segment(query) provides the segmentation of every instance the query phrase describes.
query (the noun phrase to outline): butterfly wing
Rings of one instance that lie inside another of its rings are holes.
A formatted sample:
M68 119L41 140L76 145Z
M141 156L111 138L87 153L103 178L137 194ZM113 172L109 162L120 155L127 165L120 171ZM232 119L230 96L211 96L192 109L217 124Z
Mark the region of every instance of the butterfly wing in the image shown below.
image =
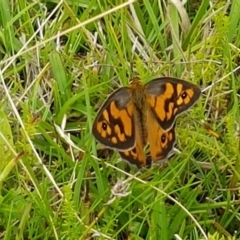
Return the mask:
M166 131L162 129L160 125L157 122L151 112L149 112L147 119L148 135L148 139L151 157L153 162L158 162L167 159L171 153L172 150L174 146L176 140L175 133L175 125L173 125L170 129Z
M158 123L165 131L170 129L174 124L176 117L180 114L187 110L196 103L201 94L201 91L199 87L189 82L180 79L168 77L158 78L153 80L146 84L147 101L152 112Z
M146 158L143 147L144 148L140 133L139 129L136 129L135 142L135 147L131 148L133 149L123 151L119 151L119 153L122 159L126 160L132 164L133 164L140 168L146 165Z
M146 165L146 158L145 154L143 150L143 147L136 142L136 146L130 150L120 151L119 152L120 155L122 159L126 160L132 164L136 165L139 169L140 168Z
M133 112L134 110L134 106L132 102L132 98L128 88L126 87L122 87L110 95L100 109L93 123L92 132L95 138L102 144L110 148L121 150L127 150L133 148L135 145L135 133Z
M162 129L150 111L147 117L147 124L148 138L149 146L151 157L151 162L157 163L166 159L170 156L176 141L175 132L175 125L172 126L172 128L166 131ZM136 144L135 147L130 150L123 151L119 151L120 156L124 159L140 168L149 165L149 160L147 159L143 149L143 145L140 136L137 135L138 131L136 131Z

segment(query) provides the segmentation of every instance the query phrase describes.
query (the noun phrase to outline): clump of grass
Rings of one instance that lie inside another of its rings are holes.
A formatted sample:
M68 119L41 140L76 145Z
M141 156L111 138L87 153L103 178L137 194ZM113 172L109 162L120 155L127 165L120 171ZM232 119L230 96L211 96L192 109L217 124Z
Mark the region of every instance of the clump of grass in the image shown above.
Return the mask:
M213 239L236 239L240 237L239 227L239 185L240 173L239 140L239 17L240 7L237 0L212 2L206 1L189 2L184 5L177 1L141 1L116 2L100 1L59 2L47 1L41 3L24 0L13 2L2 0L0 6L0 160L0 238L7 239L60 239ZM203 93L201 98L193 109L179 118L177 122L177 154L168 161L167 166L155 166L141 171L120 161L117 154L107 154L103 161L99 154L99 146L95 142L91 133L92 120L101 104L110 92L120 86L127 85L133 75L138 75L144 83L158 76L173 76L186 79L201 86Z

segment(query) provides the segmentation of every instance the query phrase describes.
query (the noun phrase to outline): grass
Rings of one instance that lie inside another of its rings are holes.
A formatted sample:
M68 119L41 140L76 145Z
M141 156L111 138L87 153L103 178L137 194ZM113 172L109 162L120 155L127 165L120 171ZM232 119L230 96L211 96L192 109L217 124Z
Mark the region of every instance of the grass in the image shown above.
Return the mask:
M239 191L240 187L239 102L240 5L238 0L228 1L188 1L182 8L177 0L174 5L169 1L88 1L14 1L0 0L0 174L0 239L196 239L240 239ZM177 152L164 166L158 165L140 171L120 160L116 152L107 152L96 143L91 133L91 125L96 112L109 93L120 86L128 85L130 79L137 74L144 83L159 76L175 76L198 84L202 89L202 97L190 112L177 119Z

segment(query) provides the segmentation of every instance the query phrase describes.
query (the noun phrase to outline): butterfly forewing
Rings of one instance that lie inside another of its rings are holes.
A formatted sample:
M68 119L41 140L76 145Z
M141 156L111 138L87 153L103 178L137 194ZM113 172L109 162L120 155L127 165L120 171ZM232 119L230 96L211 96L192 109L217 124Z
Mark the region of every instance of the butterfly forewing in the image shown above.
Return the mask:
M199 87L193 84L180 79L167 77L155 79L146 84L147 101L152 112L160 126L165 130L169 130L173 125L177 116L187 110L196 103L201 94L201 91Z
M99 142L108 147L113 148L120 150L127 150L133 148L135 144L135 135L134 120L133 115L134 107L132 101L131 95L128 88L124 87L119 89L110 95L101 108L98 113L96 118L93 123L92 132L94 136Z

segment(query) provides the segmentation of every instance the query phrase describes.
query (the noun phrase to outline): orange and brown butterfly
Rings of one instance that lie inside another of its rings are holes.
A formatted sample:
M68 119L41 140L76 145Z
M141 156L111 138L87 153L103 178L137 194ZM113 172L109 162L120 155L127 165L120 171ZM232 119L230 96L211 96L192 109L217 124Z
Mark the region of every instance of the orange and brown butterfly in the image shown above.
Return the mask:
M144 85L135 77L128 87L121 87L111 94L103 104L97 114L92 127L92 132L97 141L109 148L116 149L120 154L122 158L139 167L146 166L146 157L144 153L144 148L149 142L150 153L152 161L157 162L168 158L175 144L175 129L174 125L176 117L187 110L196 103L201 94L200 88L196 85L180 79L169 77L162 77L153 80Z

